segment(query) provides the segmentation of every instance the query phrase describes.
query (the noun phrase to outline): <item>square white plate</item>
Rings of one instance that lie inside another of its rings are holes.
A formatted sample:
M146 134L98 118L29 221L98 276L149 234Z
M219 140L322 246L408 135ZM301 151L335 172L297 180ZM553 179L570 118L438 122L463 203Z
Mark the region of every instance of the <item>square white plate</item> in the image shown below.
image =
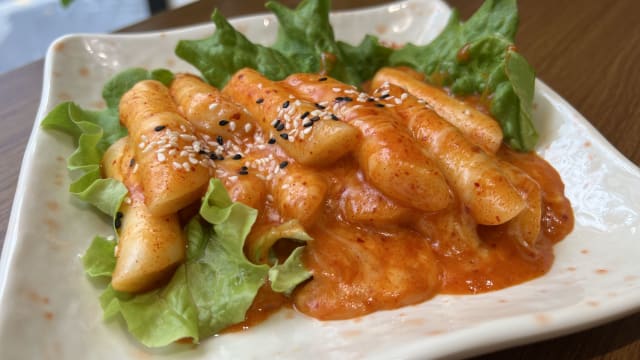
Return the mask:
M165 67L177 71L196 71L172 53L178 39L197 39L212 33L212 24L173 31L133 35L73 35L56 40L47 53L42 101L24 158L0 266L0 358L7 359L77 358L82 359L146 359L149 354L169 359L232 358L302 358L311 355L329 358L421 358L468 356L583 329L635 311L640 307L640 238L640 170L617 152L579 113L539 80L536 84L534 119L542 137L536 150L560 172L575 210L576 229L555 248L556 260L550 272L541 278L504 290L473 296L438 296L425 303L345 321L321 322L285 309L249 331L227 334L204 340L199 346L175 345L163 350L148 350L136 343L124 330L122 322L104 323L98 301L99 287L83 274L80 257L95 234L110 235L110 227L105 219L70 197L67 191L69 180L64 159L74 150L68 136L40 130L40 121L57 103L72 99L84 107L104 108L100 95L103 82L120 70L134 66L150 68ZM356 43L367 33L379 35L384 41L427 43L444 27L451 10L439 0L412 0L387 6L335 14L331 18L339 39ZM272 16L261 15L234 20L233 24L250 38L266 45L274 39L277 26Z

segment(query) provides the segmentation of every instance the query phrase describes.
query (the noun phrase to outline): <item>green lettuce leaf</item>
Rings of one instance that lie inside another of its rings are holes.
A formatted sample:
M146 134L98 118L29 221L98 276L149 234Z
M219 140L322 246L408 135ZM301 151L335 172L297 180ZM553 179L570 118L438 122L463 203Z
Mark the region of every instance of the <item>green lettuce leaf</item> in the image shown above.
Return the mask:
M123 317L131 334L148 347L164 346L183 338L191 338L196 342L202 338L216 333L229 326L243 321L260 287L269 278L275 291L289 292L311 276L301 260L301 247L295 249L283 264L270 268L267 264L258 265L248 261L243 252L246 238L257 216L257 211L243 204L232 202L220 180L212 179L198 215L189 222L185 229L187 240L187 261L178 268L169 283L165 287L142 294L129 294L117 292L110 285L99 298L106 319L111 319L119 315ZM90 276L101 276L115 265L114 246L103 239L96 239L83 258L85 270Z
M290 74L303 72L316 73L324 69L332 76L347 83L358 85L370 78L377 69L386 63L391 50L380 45L376 36L367 36L357 47L336 41L329 20L330 0L304 0L294 10L275 2L269 2L265 5L274 12L280 23L276 42L270 47L254 44L232 27L216 9L211 17L217 28L213 35L199 40L181 40L175 50L177 55L200 70L204 78L211 84L219 88L223 87L235 72L245 67L249 67L255 69L271 80L281 80Z
M179 41L175 50L176 55L199 69L205 79L211 84L221 89L235 72L245 67L249 67L257 70L267 77L273 80L279 80L296 71L295 63L276 50L250 42L246 37L232 27L222 15L216 10L212 15L212 20L216 26L216 31L209 37L197 40L183 40Z
M533 70L522 56L518 54L513 44L518 22L516 0L487 0L469 20L461 23L458 13L454 11L447 25L441 34L430 44L422 46L408 44L390 55L389 63L394 66L403 65L410 66L428 75L431 81L439 85L449 86L454 93L460 95L483 94L490 99L490 111L502 126L505 142L515 149L528 152L534 148L538 137L531 120L531 101L533 96L535 76Z
M112 273L115 268L116 260L114 254L116 245L116 241L112 241L100 236L96 236L82 258L85 272L91 277L111 276Z
M274 291L289 294L301 283L310 278L313 274L308 270L306 268L302 260L303 248L302 246L294 249L284 263L276 265L269 269L268 275L271 287Z

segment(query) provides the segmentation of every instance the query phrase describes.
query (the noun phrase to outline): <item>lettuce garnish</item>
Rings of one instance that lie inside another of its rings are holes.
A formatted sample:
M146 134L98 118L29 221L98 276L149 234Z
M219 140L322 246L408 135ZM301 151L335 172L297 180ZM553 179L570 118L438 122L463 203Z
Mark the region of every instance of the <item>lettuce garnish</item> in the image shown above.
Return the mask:
M304 0L293 10L275 2L266 3L267 8L274 12L279 21L277 39L271 47L254 44L236 30L216 11L211 18L218 29L209 37L198 40L182 40L176 46L176 54L200 70L208 82L221 88L234 73L244 67L254 68L272 80L281 80L291 73L324 71L333 77L350 84L359 85L373 76L378 69L384 66L409 66L424 73L434 84L447 86L457 95L481 94L490 101L490 111L502 126L505 142L514 149L521 151L532 151L539 137L531 120L531 112L535 75L531 67L513 45L518 21L516 0L487 0L467 22L461 22L458 13L454 11L444 31L429 44L420 46L409 43L397 51L382 46L375 36L367 35L357 47L336 40L329 20L330 0Z
M513 148L522 151L532 151L538 139L538 135L531 120L531 111L535 77L533 69L517 51L513 44L517 28L518 20L516 0L487 0L467 22L461 22L457 10L453 12L445 29L434 41L427 45L419 46L408 44L393 53L389 59L390 65L408 65L428 75L433 82L449 87L453 93L459 95L482 94L490 99L490 112L500 123L503 130L505 142Z
M118 292L109 286L100 297L105 318L111 318L119 314L124 318L129 330L140 342L149 347L165 346L179 339L190 338L195 342L204 337L214 334L231 325L242 322L258 291L269 277L273 291L288 293L311 275L301 262L302 247L297 247L282 265L253 264L245 257L243 250L246 238L257 216L257 211L241 203L232 202L220 180L212 179L198 215L191 220L185 229L188 245L187 260L177 270L166 286L143 294L132 295ZM85 270L90 276L104 276L115 259L112 242L97 238L85 254ZM297 239L302 241L311 239L303 231ZM279 238L288 236L284 232ZM91 257L91 264L86 260Z

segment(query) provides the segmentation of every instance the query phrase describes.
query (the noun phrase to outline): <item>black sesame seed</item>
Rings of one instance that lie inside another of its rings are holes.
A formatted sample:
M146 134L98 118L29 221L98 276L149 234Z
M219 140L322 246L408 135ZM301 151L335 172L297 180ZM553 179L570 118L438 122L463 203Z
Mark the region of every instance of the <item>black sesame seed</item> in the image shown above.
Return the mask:
M227 120L220 120L219 123L220 126L224 126L228 124L230 122Z
M224 160L224 156L220 155L218 156L218 160Z
M278 118L275 123L274 122L273 127L277 129L281 124L281 122Z
M331 114L331 119L336 121L340 119L334 114Z
M268 144L274 144L276 143L276 139L275 138L271 138L268 140Z
M207 154L207 151L203 150L199 150L198 152L200 155L204 155Z
M315 103L315 107L319 109L320 110L325 110L326 108L326 106L321 105L317 103Z
M385 105L380 103L376 103L375 106L380 108L384 108L385 106Z
M313 124L314 123L310 121L310 122L303 123L303 127L308 128L306 127L311 127Z
M370 97L367 99L367 102L373 102L376 100L374 98Z
M285 129L285 125L286 124L282 123L281 124L280 123L276 129L277 131L281 131Z
M305 119L310 113L311 112L307 111L303 113L300 118L303 119Z
M282 161L279 165L280 169L284 169L288 164L288 161Z
M238 160L242 159L242 155L240 154L236 154L232 157L234 160Z
M257 104L260 104L264 102L264 99L262 98L258 98L256 101Z
M209 154L209 158L212 160L218 160L218 158L216 154L212 152L212 153Z
M387 93L388 94L385 94L379 97L381 99L385 99L389 97L391 95Z
M343 101L350 102L354 100L350 97L346 96L347 97L343 97Z
M316 122L320 120L320 116L313 116L315 117L310 118L311 123L312 122Z
M288 138L288 134L286 133L281 133L280 136L282 139L287 140Z
M114 227L117 229L121 227L122 223L122 219L120 218L116 218L114 221Z
M248 171L248 167L246 166L242 166L240 170L243 171Z
M290 103L290 101L288 100L284 102L282 106L282 108L286 108L284 109L288 108L288 107Z
M116 214L116 218L122 218L124 214L122 212L118 211Z
M154 131L158 132L163 130L167 127L163 125L158 125L160 126L156 126L154 129Z
M135 158L131 158L129 163L129 167L133 167L135 164Z
M329 79L327 77L323 77L317 80L320 81L325 81Z
M248 173L248 170L240 170L238 173L238 174L243 175L248 175L249 171Z
M219 134L216 138L217 143L222 146L224 142L223 137L220 135Z
M340 97L336 97L335 100L335 102L340 102L344 100L344 97L338 96Z

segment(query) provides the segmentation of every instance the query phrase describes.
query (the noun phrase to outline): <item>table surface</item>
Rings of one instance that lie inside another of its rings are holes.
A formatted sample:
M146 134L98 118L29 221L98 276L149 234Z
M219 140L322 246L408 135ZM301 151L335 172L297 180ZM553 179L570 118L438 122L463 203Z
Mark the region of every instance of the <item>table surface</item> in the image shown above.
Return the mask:
M546 0L520 0L520 24L516 44L536 70L537 76L562 96L590 121L618 150L636 164L640 165L640 68L637 64L640 60L640 1L634 0L603 1L599 0L568 1ZM35 117L40 98L43 75L43 61L41 60L0 76L0 154L0 247L4 240L22 157ZM542 342L509 349L480 357L484 359L640 359L640 314L636 313L614 322L574 334ZM185 7L159 14L145 21L121 30L123 32L132 32L174 28L207 21L212 10L216 5L228 17L263 11L262 0L222 2L210 0L198 2ZM481 0L448 0L451 5L459 9L463 17L467 17L481 4ZM385 2L378 0L343 0L334 2L333 9L353 8ZM292 6L297 1L281 1Z

